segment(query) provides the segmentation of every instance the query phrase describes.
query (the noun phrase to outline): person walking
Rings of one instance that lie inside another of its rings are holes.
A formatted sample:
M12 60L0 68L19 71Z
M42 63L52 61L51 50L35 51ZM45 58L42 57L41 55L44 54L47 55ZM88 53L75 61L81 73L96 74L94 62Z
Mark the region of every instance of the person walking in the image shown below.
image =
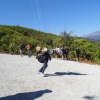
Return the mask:
M61 57L62 55L62 60L64 60L65 50L65 48L63 47L61 47L62 54Z
M31 45L29 43L26 47L26 48L28 52L28 57L31 58Z
M22 58L22 44L20 42L19 49L20 55Z
M42 50L42 53L41 51L40 55L43 54L45 59L44 60L43 66L39 69L38 74L42 73L44 77L44 74L45 70L48 66L48 60L51 60L51 57L48 50Z
M58 59L58 56L62 56L62 52L61 48L57 46L55 49L56 59Z

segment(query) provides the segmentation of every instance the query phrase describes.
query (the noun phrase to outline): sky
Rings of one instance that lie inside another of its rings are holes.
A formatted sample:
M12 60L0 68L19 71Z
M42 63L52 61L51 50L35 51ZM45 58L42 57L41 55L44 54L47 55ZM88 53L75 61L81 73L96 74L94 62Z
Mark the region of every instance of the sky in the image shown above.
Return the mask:
M96 31L100 31L100 0L0 0L0 25L8 25L15 26L19 25L20 26L37 30L48 33L57 34L55 35L60 35L60 33L65 31L68 33L70 33L71 32L74 37L75 35L79 37L85 35L83 34L88 34L92 33Z

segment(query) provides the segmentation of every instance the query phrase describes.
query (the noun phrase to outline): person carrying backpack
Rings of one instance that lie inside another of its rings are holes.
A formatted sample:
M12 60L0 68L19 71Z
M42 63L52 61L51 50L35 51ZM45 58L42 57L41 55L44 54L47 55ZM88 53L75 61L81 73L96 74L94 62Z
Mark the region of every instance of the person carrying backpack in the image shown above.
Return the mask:
M42 50L42 52L38 54L38 56L36 57L38 60L39 62L39 57L40 55L41 57L42 61L41 59L42 62L40 63L43 63L43 66L39 69L38 74L42 73L44 77L44 74L45 70L48 66L48 60L51 60L51 57L48 50Z

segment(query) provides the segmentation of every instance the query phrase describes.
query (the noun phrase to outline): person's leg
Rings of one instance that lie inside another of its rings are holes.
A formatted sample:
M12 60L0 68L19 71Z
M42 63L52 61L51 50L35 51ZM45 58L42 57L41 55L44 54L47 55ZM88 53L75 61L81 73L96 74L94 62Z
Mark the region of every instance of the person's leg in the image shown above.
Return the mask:
M62 60L64 60L64 53L62 53L62 54L61 57L62 55Z
M28 58L29 56L29 50L27 50L28 54Z
M20 56L22 56L22 50L20 50Z
M79 63L79 54L77 58L78 60Z
M44 63L42 70L43 75L44 73L44 72L48 65L48 60L45 60Z
M58 54L56 54L56 59L58 59Z
M70 55L66 54L66 58L68 61L69 57L69 56Z
M77 60L77 53L76 55L76 62Z
M29 56L31 59L31 50L29 50Z
M14 52L12 48L11 50L11 54L13 55L13 51Z
M42 72L43 68L42 66L39 70L39 72Z
M77 53L76 57L76 61L80 62L79 61L79 55Z
M21 56L23 56L22 53L23 53L21 49Z
M68 60L67 53L66 55L66 60Z
M28 57L31 57L31 50L28 50Z

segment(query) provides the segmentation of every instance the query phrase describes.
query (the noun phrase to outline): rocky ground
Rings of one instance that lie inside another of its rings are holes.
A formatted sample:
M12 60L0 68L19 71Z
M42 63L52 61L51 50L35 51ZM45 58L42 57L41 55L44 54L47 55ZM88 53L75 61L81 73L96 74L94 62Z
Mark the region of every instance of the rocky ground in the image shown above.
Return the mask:
M43 64L38 62L35 56L33 56L30 58L29 58L26 56L21 57L20 55L0 54L0 100L100 100L100 67L99 65L95 65L77 62L75 61L59 60L53 58L48 64L48 67L45 72L45 76L44 76L41 74L37 74L37 72L41 67Z

